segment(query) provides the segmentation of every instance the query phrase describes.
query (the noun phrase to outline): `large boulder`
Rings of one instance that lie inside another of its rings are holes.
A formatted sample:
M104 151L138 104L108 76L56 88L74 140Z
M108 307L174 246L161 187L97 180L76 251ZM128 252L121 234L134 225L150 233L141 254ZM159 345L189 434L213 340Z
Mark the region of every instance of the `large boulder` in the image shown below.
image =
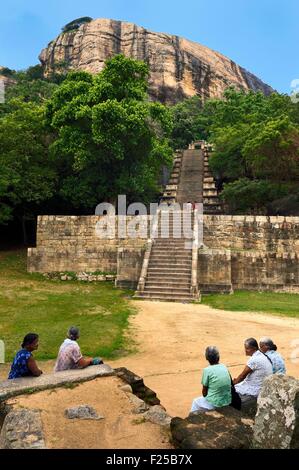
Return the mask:
M258 399L258 408L254 426L254 431L253 448L278 449L299 448L299 379L279 374L267 377L264 381L262 389Z
M199 44L180 37L162 33L153 32L132 23L110 19L101 18L79 24L75 22L75 28L69 26L41 52L39 58L42 64L46 76L59 72L66 72L72 70L83 70L96 74L102 71L106 60L120 53L131 58L145 61L149 67L149 94L151 98L165 103L172 104L192 96L197 95L205 99L214 98L220 98L225 90L230 86L246 91L248 90L261 91L267 95L273 92L272 88L264 83L258 78L223 55Z
M253 420L246 417L240 412L231 407L226 407L213 411L209 411L196 414L194 413L190 414L188 418L184 419L180 418L173 418L171 422L171 432L174 445L178 448L185 449L246 449L251 447Z

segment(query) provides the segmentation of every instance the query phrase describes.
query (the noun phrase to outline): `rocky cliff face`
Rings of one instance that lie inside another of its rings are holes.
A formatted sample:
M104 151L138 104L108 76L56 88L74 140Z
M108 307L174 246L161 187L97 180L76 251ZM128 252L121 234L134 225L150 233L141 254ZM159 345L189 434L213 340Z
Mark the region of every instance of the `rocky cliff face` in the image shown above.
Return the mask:
M205 99L212 97L220 97L228 86L233 85L240 89L256 91L260 90L266 94L272 93L272 88L250 73L223 55L208 48L180 37L162 33L155 33L131 23L106 19L97 19L85 24L81 25L79 29L61 34L42 51L39 57L46 74L59 70L81 69L95 74L101 71L106 59L121 53L128 57L145 61L150 66L150 86L149 91L151 98L168 103L175 103L183 98L198 95Z

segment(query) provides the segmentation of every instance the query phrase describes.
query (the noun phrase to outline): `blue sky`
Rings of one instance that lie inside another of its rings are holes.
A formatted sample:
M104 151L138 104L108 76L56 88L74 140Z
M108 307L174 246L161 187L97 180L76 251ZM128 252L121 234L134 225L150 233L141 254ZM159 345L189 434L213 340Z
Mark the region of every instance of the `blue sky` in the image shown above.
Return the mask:
M94 18L110 18L133 22L157 32L165 32L182 36L205 45L224 54L259 77L280 92L289 93L291 80L299 78L299 56L296 44L299 45L299 0L141 0L43 0L11 0L0 3L0 64L15 69L21 69L38 63L38 55L43 47L58 35L63 25L79 16L90 16Z

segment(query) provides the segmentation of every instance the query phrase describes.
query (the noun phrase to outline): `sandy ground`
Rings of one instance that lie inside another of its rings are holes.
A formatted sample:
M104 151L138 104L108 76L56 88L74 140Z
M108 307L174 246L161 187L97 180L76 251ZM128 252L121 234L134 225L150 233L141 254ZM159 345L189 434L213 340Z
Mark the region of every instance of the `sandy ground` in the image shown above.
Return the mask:
M220 349L221 357L221 362L228 366L233 377L236 377L243 368L246 361L243 348L244 338L253 337L270 336L278 346L280 353L285 357L288 374L299 378L299 320L269 315L244 312L232 312L213 309L205 305L161 302L135 301L134 305L138 307L138 313L131 318L131 327L129 333L136 343L136 348L138 352L108 363L113 367L126 367L144 378L145 384L155 391L170 415L184 417L188 415L191 404L194 397L201 395L201 388L200 383L202 370L207 364L204 357L204 351L207 345L215 345ZM50 361L40 365L45 372L52 372L53 362ZM4 379L7 373L7 366L0 366L0 378ZM292 345L293 340L297 340L297 351ZM298 359L294 362L291 358L295 352Z
M259 338L263 336L270 336L278 346L280 352L286 360L287 373L299 378L299 320L269 315L244 312L232 312L213 309L205 305L138 301L139 313L131 319L131 332L137 343L138 353L126 357L110 363L112 367L124 366L143 377L146 385L155 391L170 415L184 417L188 415L193 398L201 394L201 379L202 369L207 366L204 356L204 351L207 345L215 345L220 349L221 361L229 367L232 376L236 377L242 370L246 361L243 345L245 339L251 337ZM291 345L292 341L297 339L297 363L292 362L291 357L296 351Z
M127 395L119 387L125 384L117 377L105 377L81 384L72 389L61 388L12 399L7 403L17 408L21 407L39 409L41 413L46 444L47 448L64 449L165 449L170 448L168 434L160 426L144 421L141 414L132 414L132 406ZM92 406L104 419L98 421L88 420L70 420L63 415L66 408L75 407L85 404Z

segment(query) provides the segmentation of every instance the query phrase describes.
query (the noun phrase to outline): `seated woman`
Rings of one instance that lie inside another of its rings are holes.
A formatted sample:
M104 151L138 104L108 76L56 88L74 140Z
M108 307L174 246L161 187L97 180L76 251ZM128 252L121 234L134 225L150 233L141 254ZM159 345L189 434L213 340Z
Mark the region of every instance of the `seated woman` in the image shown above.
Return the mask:
M220 357L218 349L212 345L206 348L205 356L210 365L203 370L202 381L203 388L202 389L202 397L199 397L193 400L192 406L190 412L205 411L230 405L232 400L231 389L231 378L228 370L226 366L222 364L219 364Z
M250 358L247 362L247 364L241 374L235 379L233 381L235 388L241 399L242 403L256 401L265 378L273 373L271 361L259 350L257 341L253 338L248 338L244 344L245 352L246 356L250 356Z
M80 332L78 328L72 326L68 331L68 338L64 340L59 350L57 361L55 367L55 372L72 369L85 368L91 365L103 364L102 359L98 358L85 358L83 357L79 346L77 342L80 336Z
M8 379L14 379L28 376L32 376L36 377L41 376L42 372L38 367L32 355L33 351L38 349L39 344L38 340L39 340L38 334L30 333L25 336L22 345L22 349L18 352L14 358L9 375Z
M264 338L261 338L259 343L261 351L270 358L271 362L272 362L273 374L279 373L284 374L286 374L286 369L284 360L281 355L277 352L277 347L270 338L266 337L262 337Z

